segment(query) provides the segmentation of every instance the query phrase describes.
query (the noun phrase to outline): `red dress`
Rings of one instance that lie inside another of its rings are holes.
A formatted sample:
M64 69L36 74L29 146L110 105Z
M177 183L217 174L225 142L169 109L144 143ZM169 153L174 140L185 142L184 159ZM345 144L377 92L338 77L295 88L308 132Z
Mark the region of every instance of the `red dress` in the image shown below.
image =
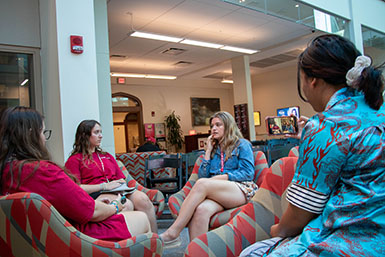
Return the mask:
M90 222L93 215L95 206L95 201L82 189L68 177L60 167L53 163L48 161L41 161L40 164L36 161L24 164L21 173L21 179L19 179L18 168L19 161L12 161L13 171L13 179L11 179L10 167L10 163L7 163L2 176L2 194L4 195L19 192L32 192L40 195L47 200L77 229L88 236L98 239L113 241L123 240L131 237L125 222L124 216L120 214L114 215L100 222ZM19 187L16 181L22 181ZM34 171L36 165L39 165L35 172Z
M124 175L117 164L115 158L111 154L107 153L103 154L94 152L92 155L93 160L84 160L83 162L83 157L81 153L76 154L69 157L65 165L67 169L79 179L81 184L98 184L109 181L121 179L121 178L125 179Z

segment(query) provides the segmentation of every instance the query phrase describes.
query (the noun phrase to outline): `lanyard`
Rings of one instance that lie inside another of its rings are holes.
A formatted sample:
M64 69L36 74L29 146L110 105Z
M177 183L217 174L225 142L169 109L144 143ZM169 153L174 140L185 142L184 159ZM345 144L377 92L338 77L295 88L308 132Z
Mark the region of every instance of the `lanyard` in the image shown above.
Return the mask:
M97 154L98 158L101 164L102 168L103 175L104 175L108 183L109 183L109 181L105 173L104 163L103 162L98 152Z
M224 155L222 151L221 153L221 170L222 174L224 170Z

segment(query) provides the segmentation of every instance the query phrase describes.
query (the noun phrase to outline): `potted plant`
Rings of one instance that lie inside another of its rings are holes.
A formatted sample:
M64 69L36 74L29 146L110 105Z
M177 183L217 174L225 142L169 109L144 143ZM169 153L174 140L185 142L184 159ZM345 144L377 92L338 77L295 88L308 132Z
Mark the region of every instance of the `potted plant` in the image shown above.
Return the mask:
M183 140L181 127L179 123L180 119L180 117L174 113L176 112L174 110L171 114L165 117L165 122L167 130L167 141L171 146L175 147L176 152L177 151L182 148Z

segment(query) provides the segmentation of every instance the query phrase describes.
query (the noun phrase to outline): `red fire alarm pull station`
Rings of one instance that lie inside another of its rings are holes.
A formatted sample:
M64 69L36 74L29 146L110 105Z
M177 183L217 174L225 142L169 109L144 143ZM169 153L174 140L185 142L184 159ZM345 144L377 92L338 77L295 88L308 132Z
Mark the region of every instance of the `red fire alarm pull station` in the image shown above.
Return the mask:
M80 54L83 53L83 38L82 36L78 36L72 35L70 36L71 48L71 52L76 54Z

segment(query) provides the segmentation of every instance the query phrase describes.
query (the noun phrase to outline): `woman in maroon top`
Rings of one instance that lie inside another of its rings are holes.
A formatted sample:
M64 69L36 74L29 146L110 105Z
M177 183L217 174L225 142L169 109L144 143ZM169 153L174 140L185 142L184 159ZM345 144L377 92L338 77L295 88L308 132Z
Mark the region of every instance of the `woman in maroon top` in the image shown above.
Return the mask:
M101 191L111 190L125 183L125 177L118 165L114 157L101 149L102 131L100 123L94 120L83 120L78 126L75 137L75 141L72 152L65 165L67 169L79 179L80 185L88 194L95 199L108 199L111 201L117 198L117 194L105 193ZM126 193L127 201L124 206L124 210L134 210L145 212L149 220L152 232L157 233L157 226L154 206L148 196L143 192L136 190L127 194Z
M77 229L87 235L97 239L116 241L126 239L139 234L150 232L150 226L146 216L143 212L122 211L123 206L120 202L120 198L110 204L98 200L94 200L71 179L60 166L50 161L49 154L45 146L46 134L45 126L42 116L36 111L27 107L12 107L3 111L0 118L0 193L4 195L19 192L31 192L39 194L47 200Z

